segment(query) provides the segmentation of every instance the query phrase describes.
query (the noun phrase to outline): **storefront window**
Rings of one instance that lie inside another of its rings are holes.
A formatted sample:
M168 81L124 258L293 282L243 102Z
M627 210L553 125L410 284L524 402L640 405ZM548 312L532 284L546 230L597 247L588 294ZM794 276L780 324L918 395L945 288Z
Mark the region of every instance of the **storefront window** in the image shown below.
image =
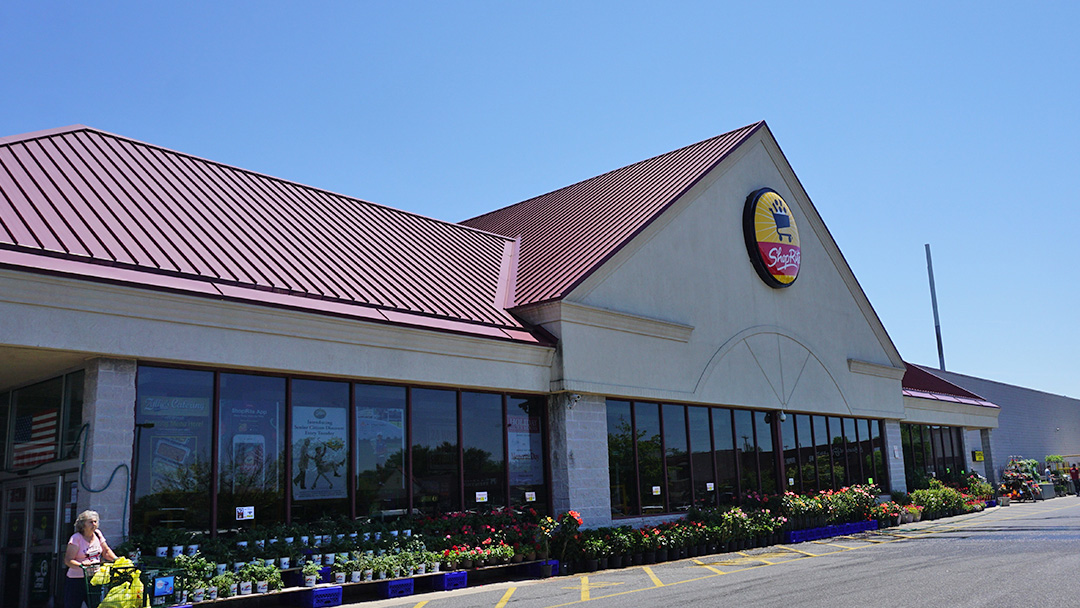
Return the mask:
M814 492L820 489L817 480L817 469L815 463L815 451L812 426L812 417L804 414L793 415L795 420L797 431L799 462L799 468L802 479L802 492Z
M691 505L691 486L687 439L685 406L664 404L662 407L664 434L665 462L667 477L669 511L686 511Z
M236 507L254 507L254 522L264 524L284 522L284 440L285 378L237 374L220 374L218 497L218 529L232 528L236 521Z
M643 515L665 512L665 505L662 448L659 408L658 404L646 403L634 403L635 426L638 436L637 448L642 510Z
M14 420L11 444L11 469L27 468L53 460L57 457L63 389L63 378L59 377L16 390L12 394L12 416Z
M413 504L415 509L429 515L461 510L461 499L458 436L457 395L456 391L428 389L412 389L411 396L412 443Z
M728 505L736 503L738 499L738 475L737 454L734 435L733 416L732 410L718 408L712 410L713 434L715 449L715 459L717 475L717 499L719 504Z
M742 496L746 496L750 492L759 492L758 463L752 412L744 410L734 410L734 430L740 469L740 491Z
M855 420L851 418L842 418L842 426L844 438L844 450L845 454L844 461L846 462L847 470L846 485L852 485L864 483L865 479L862 475L861 466L862 466L858 456L859 445L855 425Z
M135 416L135 450L133 532L144 532L158 528L182 528L192 530L208 530L210 525L212 422L214 386L214 374L210 372L139 366L137 378L137 398Z
M356 497L356 511L359 517L376 517L406 513L408 505L405 458L406 452L406 391L405 387L362 384L356 384L355 389L356 417L356 464L357 474Z
M875 474L875 481L883 490L887 491L890 487L888 471L885 461L885 448L882 436L882 422L878 420L870 421L870 435L873 448L873 458Z
M777 483L772 425L774 414L770 412L754 412L754 425L756 437L756 446L760 475L760 484L761 492L768 494L777 494L778 487Z
M462 445L464 464L465 509L484 511L506 507L506 489L504 449L503 397L497 394L462 392Z
M636 459L634 453L635 446L630 403L623 401L607 400L607 419L609 474L611 510L613 516L625 516L637 514L638 510L636 485Z
M509 458L510 502L513 508L532 507L542 514L547 512L547 498L545 474L545 461L543 435L544 396L522 397L508 396L507 401L507 438Z
M70 457L75 456L72 452L76 447L82 424L82 418L84 395L84 382L85 374L83 370L65 375L64 402L64 427L61 448L61 457Z
M709 415L709 408L690 406L688 410L690 435L690 448L694 486L694 504L699 507L716 506L716 489L714 476Z
M314 520L324 513L349 513L347 480L349 384L342 382L334 382L307 380L292 380L291 385L291 446L292 466L291 470L292 518L304 521Z
M813 416L813 430L815 445L815 461L819 486L819 490L834 489L832 457L827 419L822 416Z
M795 427L795 415L788 414L785 420L780 422L781 430L783 469L787 484L787 488L792 491L800 492L802 487Z
M9 418L9 405L10 393L0 393L0 469L7 469L7 441L9 434L8 422Z

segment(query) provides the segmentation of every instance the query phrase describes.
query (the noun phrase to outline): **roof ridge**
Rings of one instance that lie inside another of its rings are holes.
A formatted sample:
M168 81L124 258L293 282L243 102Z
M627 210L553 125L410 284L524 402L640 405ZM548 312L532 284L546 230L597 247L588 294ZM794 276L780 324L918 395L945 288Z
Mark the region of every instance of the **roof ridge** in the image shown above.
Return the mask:
M741 131L750 131L766 123L763 119L754 123L687 145L622 166L618 167L597 175L583 179L555 190L540 194L507 206L496 209L483 214L462 220L462 222L471 222L530 202L542 197L550 196L555 194L578 186L584 183L603 178L617 172L630 169L636 166L651 162L663 157L677 154L685 150L699 146L731 135Z
M318 192L342 199L346 202L366 204L394 213L405 215L470 232L493 236L505 241L513 241L511 237L460 224L455 222L447 221L349 195L245 168L155 144L81 124L69 125L71 126L43 130L17 135L0 137L0 146L22 143L83 131L93 132L101 136L114 138L131 144L153 149L250 175L297 187L312 192Z

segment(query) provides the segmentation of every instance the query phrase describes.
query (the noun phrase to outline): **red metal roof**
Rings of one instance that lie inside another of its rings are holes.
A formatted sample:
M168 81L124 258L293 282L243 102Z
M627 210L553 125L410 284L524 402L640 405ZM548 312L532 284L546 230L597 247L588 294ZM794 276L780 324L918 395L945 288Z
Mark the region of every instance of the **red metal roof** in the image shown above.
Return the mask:
M521 238L514 307L562 298L639 233L693 185L765 123L759 122L701 142L630 165L529 200L464 221L465 225L508 236Z
M428 218L160 148L79 125L0 139L0 264L17 267L324 312L537 343L538 339L503 307L501 282L508 281L513 241L502 236Z
M999 407L985 399L944 379L921 367L905 363L906 371L902 381L903 395L911 397L991 407Z

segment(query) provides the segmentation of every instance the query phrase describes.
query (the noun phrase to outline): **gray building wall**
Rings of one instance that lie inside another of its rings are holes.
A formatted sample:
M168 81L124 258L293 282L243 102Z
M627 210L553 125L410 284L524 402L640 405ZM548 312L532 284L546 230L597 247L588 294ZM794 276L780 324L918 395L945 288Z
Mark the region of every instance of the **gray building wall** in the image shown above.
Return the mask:
M990 445L993 455L994 479L1000 479L1001 472L1011 456L1034 459L1043 462L1046 455L1080 455L1080 400L1008 384L927 367L926 370L984 398L1000 407L999 427L990 431ZM970 450L982 444L973 442L967 437L969 451L967 457L970 462Z

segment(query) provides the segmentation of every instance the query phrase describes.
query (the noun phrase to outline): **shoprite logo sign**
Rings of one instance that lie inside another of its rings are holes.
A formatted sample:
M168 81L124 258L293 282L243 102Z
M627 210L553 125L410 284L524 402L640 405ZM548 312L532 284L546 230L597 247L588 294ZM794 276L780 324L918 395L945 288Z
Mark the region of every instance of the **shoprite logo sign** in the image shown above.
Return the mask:
M781 288L791 286L798 276L801 264L801 247L796 223L790 208L777 192L767 187L751 193L747 198L743 216L744 237L751 260L759 275L770 287Z

